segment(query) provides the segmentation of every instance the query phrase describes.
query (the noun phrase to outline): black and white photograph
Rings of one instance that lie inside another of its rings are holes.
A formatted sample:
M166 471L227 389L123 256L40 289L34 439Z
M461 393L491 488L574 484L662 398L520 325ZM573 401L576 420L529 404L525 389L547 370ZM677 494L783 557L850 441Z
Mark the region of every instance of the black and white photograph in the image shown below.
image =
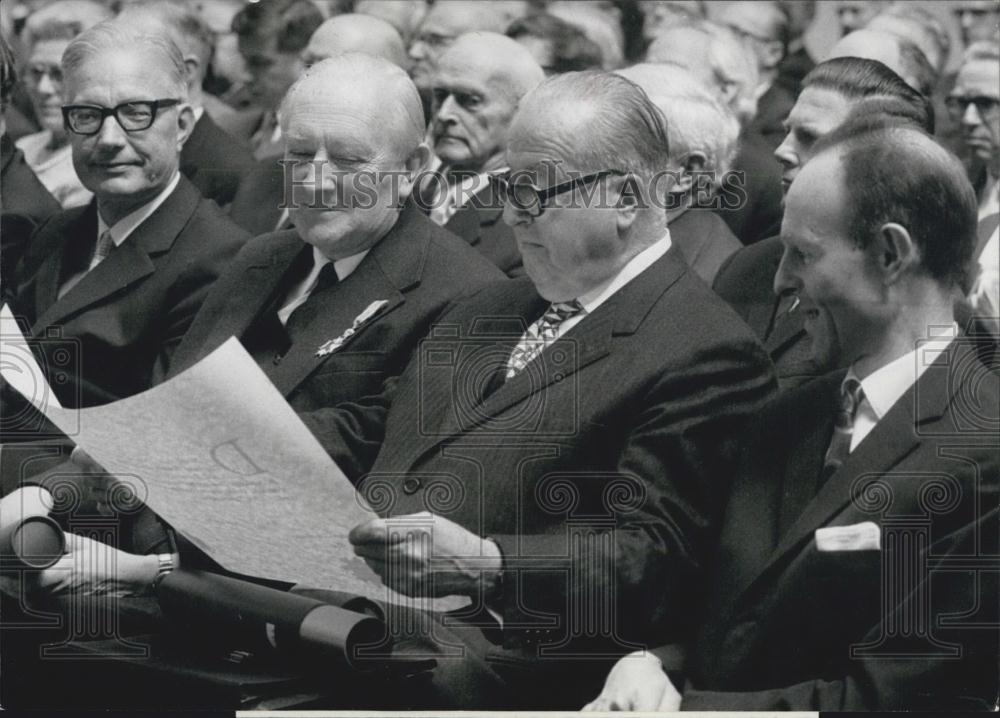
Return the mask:
M0 0L0 711L35 716L468 716L702 712L766 716L911 711L953 715L1000 711L1000 0Z

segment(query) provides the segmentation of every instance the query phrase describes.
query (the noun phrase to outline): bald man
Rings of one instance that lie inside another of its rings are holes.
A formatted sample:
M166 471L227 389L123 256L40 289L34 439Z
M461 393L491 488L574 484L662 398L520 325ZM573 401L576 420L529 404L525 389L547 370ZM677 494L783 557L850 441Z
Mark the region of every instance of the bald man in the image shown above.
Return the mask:
M923 52L911 41L887 32L863 29L851 33L840 39L831 50L826 59L845 57L854 57L879 61L891 69L912 87L926 96L930 96L938 80L936 72Z
M396 29L386 21L366 14L346 14L335 16L325 21L312 35L307 46L300 55L303 65L307 68L324 59L347 52L360 52L384 59L404 69L408 67L408 59L403 41Z
M509 275L519 275L522 262L512 232L501 220L502 208L493 176L506 170L503 154L508 127L520 99L544 79L544 72L527 49L515 40L495 33L477 32L461 36L441 56L431 83L434 114L431 129L435 154L440 161L439 172L429 177L421 189L420 201L432 220L462 237Z

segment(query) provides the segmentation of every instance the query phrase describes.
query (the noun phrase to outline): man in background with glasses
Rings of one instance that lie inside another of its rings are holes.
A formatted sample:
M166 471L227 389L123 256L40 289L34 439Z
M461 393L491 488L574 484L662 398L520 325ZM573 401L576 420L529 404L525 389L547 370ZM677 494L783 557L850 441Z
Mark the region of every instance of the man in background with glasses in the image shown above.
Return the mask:
M187 99L184 62L177 46L167 38L142 35L113 20L93 27L71 42L62 59L66 104L61 107L77 173L94 198L89 205L55 214L34 233L16 271L11 305L48 372L47 378L62 407L77 408L107 403L148 389L155 368L163 369L218 275L248 237L178 173L180 150L195 121ZM4 483L19 479L26 455L16 456L9 443L42 437L64 446L65 436L48 432L34 413L18 414L25 403L5 386L3 400L4 462Z
M976 315L986 322L994 335L1000 336L1000 231L1000 128L1000 45L982 42L969 47L953 88L945 102L953 123L960 124L969 164L970 179L982 181L977 190L979 205L979 231L974 256L978 263L978 275L971 280L969 298Z

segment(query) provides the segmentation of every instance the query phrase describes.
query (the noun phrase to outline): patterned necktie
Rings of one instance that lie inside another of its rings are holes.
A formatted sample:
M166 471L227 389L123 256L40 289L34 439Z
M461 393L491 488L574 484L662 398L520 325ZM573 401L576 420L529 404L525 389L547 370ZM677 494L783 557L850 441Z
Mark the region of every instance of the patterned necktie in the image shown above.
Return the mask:
M825 483L846 459L850 451L855 415L860 404L864 399L864 393L861 383L857 378L850 376L845 379L840 389L840 406L836 415L833 434L824 459L824 463L821 475L821 483Z
M513 351L508 360L505 379L509 380L518 374L540 354L544 349L555 341L559 325L585 310L578 300L566 302L553 303L538 321L530 326Z

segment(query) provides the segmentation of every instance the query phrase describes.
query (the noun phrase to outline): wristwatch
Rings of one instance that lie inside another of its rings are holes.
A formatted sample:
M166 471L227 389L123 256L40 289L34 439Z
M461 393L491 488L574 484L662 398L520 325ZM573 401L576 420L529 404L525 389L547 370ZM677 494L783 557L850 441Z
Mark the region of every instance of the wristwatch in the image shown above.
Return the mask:
M152 585L154 588L161 579L164 576L176 568L176 564L174 554L168 553L157 554L158 567L156 575L153 580Z

